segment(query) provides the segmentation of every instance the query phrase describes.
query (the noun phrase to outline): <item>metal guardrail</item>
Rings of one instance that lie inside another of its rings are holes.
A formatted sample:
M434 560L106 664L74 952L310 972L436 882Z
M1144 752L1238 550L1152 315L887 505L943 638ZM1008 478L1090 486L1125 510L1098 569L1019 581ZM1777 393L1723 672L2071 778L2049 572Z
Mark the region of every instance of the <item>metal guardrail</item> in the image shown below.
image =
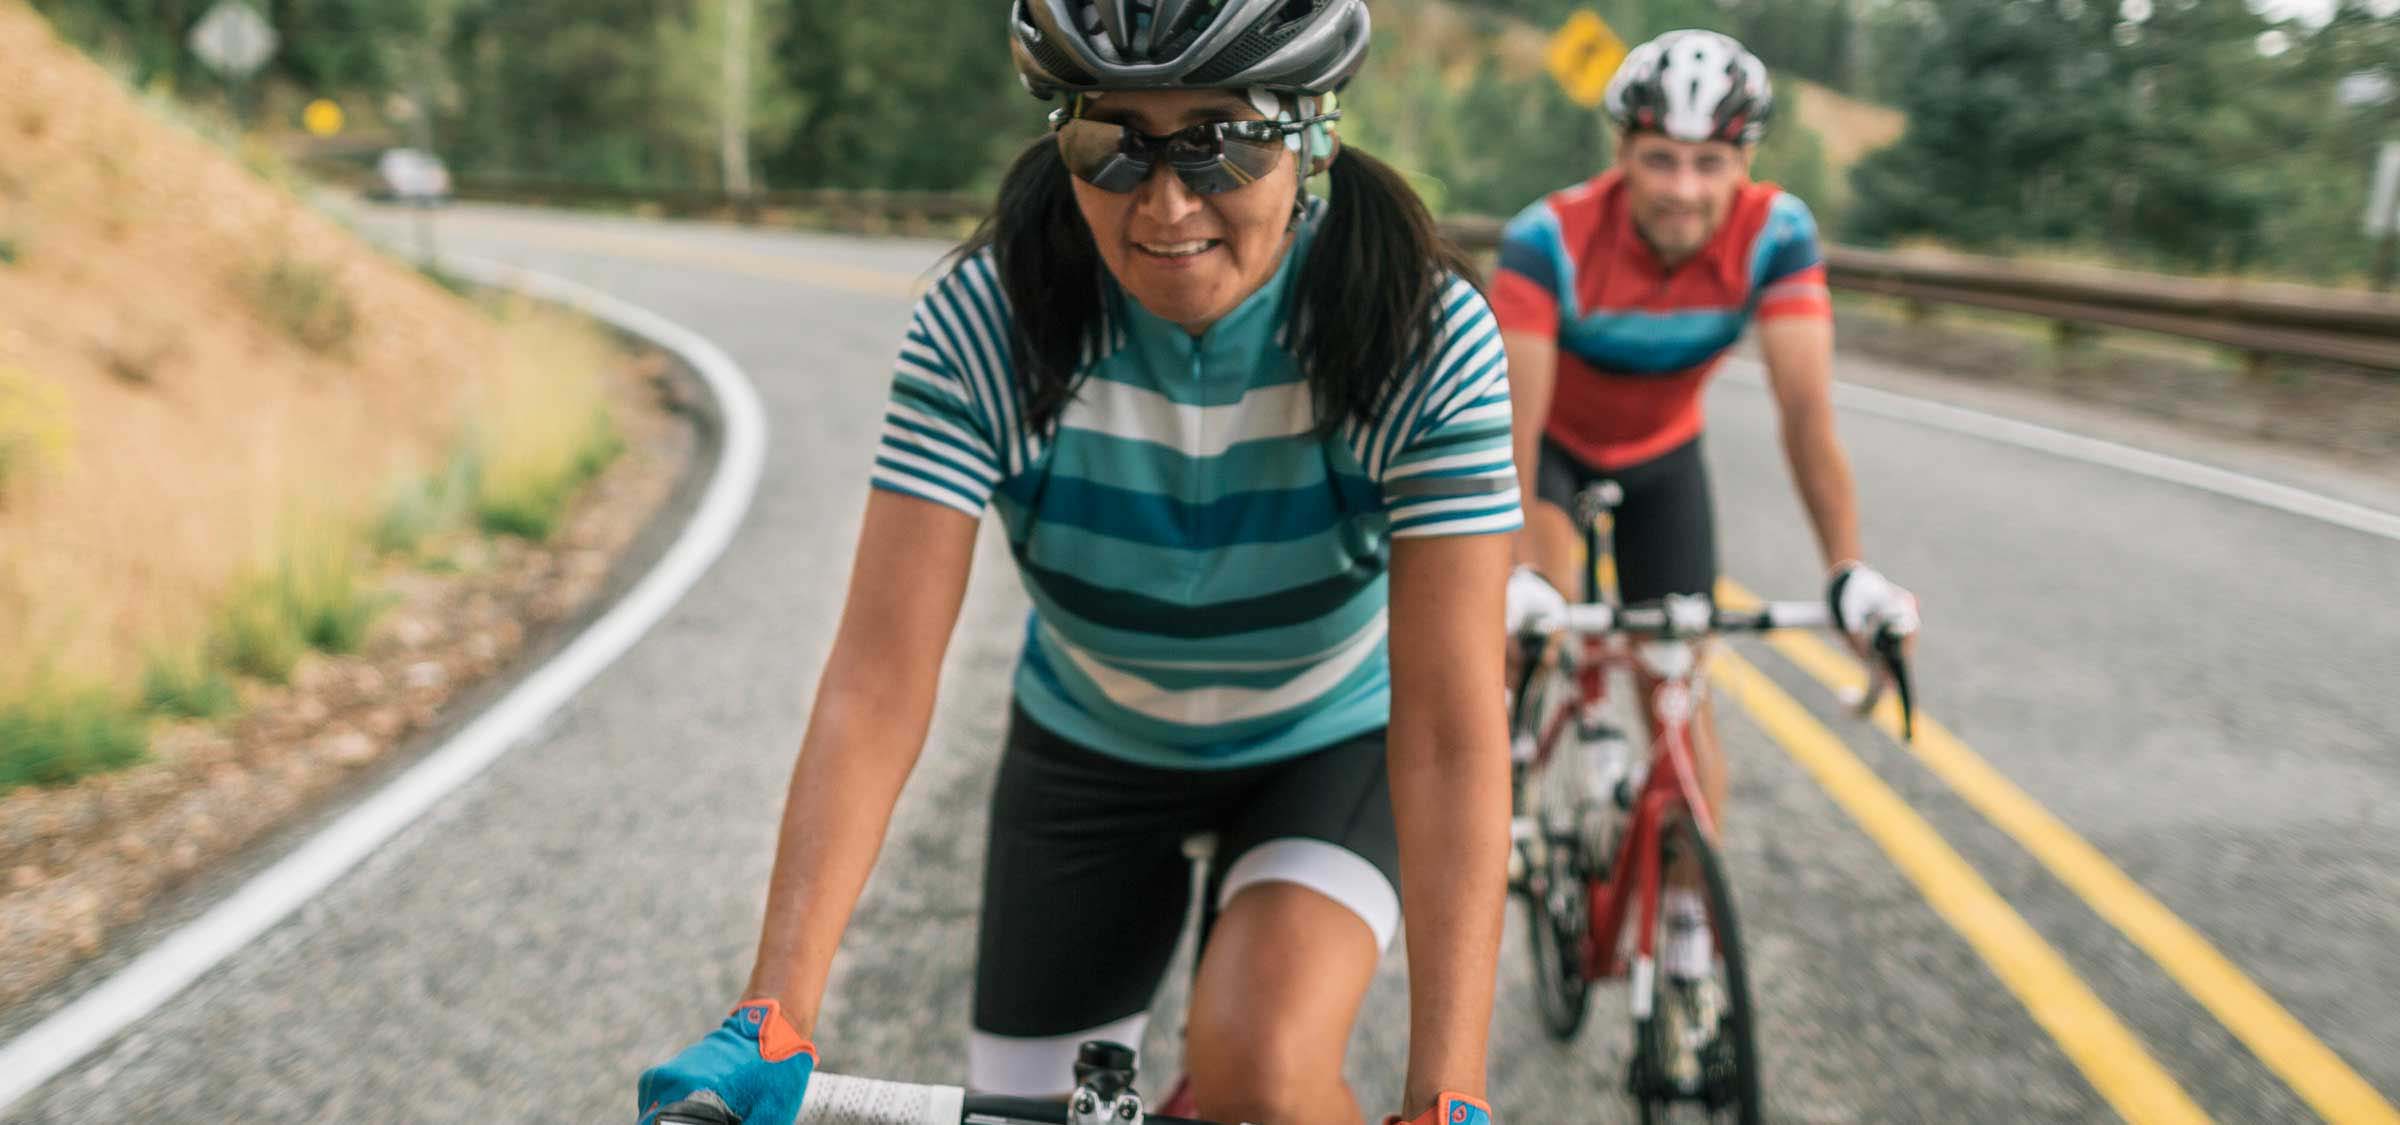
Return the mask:
M1836 289L1887 296L1925 305L1949 304L2038 317L2080 329L2124 329L2208 342L2244 353L2255 367L2274 357L2336 363L2400 374L2400 296L2273 283L2191 278L1944 253L1883 251L1837 245L1826 247L1829 281ZM631 189L528 179L463 178L456 189L461 198L575 205L650 205L675 215L730 215L752 221L773 221L813 215L840 223L896 221L906 226L980 219L988 210L988 197L957 193L810 190L764 192L738 200L714 189ZM1443 221L1443 231L1468 251L1487 255L1497 248L1502 221L1484 216L1458 216Z
M2214 343L2250 355L2254 364L2268 356L2347 364L2387 372L2400 372L2400 297L2275 283L2179 277L2100 268L2017 262L2005 259L1935 252L1894 252L1835 245L1825 248L1828 282L1835 288L1931 304L1952 304L2032 316L2079 327L2126 329ZM1461 217L1444 222L1446 232L1467 249L1484 253L1497 248L1501 221L1483 217Z
M670 214L764 216L805 212L852 218L916 219L935 222L981 219L990 209L989 197L965 193L850 190L771 190L738 198L714 188L628 188L533 178L503 177L461 177L453 188L457 198L506 202L572 205L650 205Z

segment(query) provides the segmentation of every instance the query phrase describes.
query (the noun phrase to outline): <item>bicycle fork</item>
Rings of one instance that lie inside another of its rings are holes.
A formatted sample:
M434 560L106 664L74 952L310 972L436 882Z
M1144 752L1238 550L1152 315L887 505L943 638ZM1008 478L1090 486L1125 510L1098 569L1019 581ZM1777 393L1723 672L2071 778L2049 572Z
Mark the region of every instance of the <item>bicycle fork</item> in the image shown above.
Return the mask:
M1664 881L1661 841L1669 796L1651 787L1643 793L1630 823L1620 839L1611 876L1603 886L1603 893L1589 896L1583 960L1586 979L1597 980L1630 973L1634 1019L1648 1019L1657 954L1655 937Z

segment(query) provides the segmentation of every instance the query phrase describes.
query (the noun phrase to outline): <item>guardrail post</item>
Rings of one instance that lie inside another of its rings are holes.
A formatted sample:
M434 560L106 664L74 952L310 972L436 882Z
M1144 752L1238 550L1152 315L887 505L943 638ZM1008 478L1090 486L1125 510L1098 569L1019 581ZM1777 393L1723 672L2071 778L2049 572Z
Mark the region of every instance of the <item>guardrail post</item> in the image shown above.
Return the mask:
M2268 380L2275 372L2276 365L2274 356L2269 353L2258 351L2243 351L2241 355L2242 373L2245 380L2254 383L2262 383Z
M2068 320L2054 320L2051 325L2051 336L2055 357L2063 367L2078 354L2088 352L2096 344L2098 332L2088 325Z

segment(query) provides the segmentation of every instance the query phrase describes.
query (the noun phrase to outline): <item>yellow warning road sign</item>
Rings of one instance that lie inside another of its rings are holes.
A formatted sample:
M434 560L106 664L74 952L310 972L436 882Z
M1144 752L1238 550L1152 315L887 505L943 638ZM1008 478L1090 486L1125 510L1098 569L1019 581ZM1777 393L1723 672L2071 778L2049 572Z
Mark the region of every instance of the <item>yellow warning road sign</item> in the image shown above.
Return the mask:
M302 115L304 125L311 134L321 137L333 136L343 128L344 114L338 104L328 99L319 98L307 104Z
M1583 9L1575 12L1549 40L1546 56L1547 67L1571 99L1588 107L1598 107L1602 102L1608 84L1630 49L1594 11Z

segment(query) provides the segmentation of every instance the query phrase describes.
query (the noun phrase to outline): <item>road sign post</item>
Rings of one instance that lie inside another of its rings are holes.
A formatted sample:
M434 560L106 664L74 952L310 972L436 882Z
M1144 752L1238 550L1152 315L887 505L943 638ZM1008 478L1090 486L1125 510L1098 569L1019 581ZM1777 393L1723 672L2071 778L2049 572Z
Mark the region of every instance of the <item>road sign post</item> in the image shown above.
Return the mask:
M2386 141L2380 147L2369 193L2369 200L2363 224L2366 235L2378 239L2379 245L2373 276L2376 291L2389 291L2394 277L2396 250L2400 241L2400 141Z
M276 31L247 0L220 0L194 26L186 42L192 51L227 83L229 95L245 124L249 117L250 78L273 56L280 42Z

